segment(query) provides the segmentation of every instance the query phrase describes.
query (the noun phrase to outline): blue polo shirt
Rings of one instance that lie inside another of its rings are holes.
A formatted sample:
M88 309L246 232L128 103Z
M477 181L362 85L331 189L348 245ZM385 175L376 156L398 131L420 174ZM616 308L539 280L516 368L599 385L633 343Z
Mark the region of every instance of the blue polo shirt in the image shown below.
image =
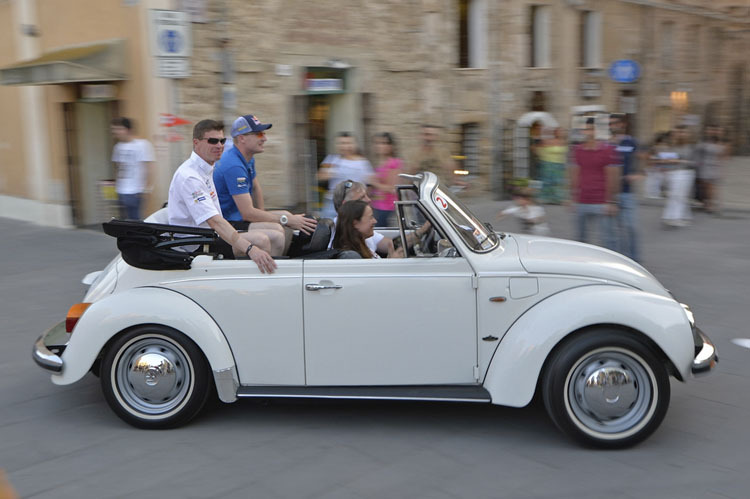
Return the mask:
M242 216L232 196L247 193L252 195L253 180L256 176L253 157L248 163L235 146L223 153L213 172L213 178L223 215L226 220L235 221L242 221Z

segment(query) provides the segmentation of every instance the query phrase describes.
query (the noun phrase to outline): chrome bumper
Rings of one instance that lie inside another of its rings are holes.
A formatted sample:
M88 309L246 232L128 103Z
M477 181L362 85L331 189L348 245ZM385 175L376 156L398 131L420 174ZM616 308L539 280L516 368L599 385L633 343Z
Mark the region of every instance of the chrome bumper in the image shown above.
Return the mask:
M64 349L68 341L69 337L65 330L65 322L63 321L49 329L35 341L32 351L32 358L40 367L53 372L61 372L63 369L63 361L59 355Z
M716 348L707 335L697 328L696 329L696 334L702 341L702 346L694 358L691 369L693 375L699 375L708 373L715 367L718 362L718 357Z

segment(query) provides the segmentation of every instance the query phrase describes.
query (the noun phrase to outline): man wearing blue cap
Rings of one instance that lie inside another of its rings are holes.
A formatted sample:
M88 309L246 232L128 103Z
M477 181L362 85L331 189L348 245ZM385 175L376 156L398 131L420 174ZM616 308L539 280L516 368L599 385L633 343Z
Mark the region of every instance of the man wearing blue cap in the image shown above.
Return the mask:
M226 219L236 227L244 228L244 224L249 223L248 230L258 230L267 231L282 230L281 226L302 231L307 234L313 234L317 223L314 219L308 218L301 214L293 214L284 210L265 211L262 189L256 175L254 154L263 153L266 140L266 130L271 128L273 124L263 124L253 115L246 115L238 118L233 123L231 131L234 147L225 151L214 171L214 180L222 211Z

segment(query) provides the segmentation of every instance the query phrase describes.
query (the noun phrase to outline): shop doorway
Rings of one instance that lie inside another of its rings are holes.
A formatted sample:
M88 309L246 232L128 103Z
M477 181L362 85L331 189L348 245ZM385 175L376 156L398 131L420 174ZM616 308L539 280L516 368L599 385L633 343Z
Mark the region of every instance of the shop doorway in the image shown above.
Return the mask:
M63 109L65 128L66 156L71 206L74 224L78 226L96 225L117 215L114 188L114 170L111 160L111 154L113 143L110 132L110 123L117 106L115 102L76 102L63 104Z

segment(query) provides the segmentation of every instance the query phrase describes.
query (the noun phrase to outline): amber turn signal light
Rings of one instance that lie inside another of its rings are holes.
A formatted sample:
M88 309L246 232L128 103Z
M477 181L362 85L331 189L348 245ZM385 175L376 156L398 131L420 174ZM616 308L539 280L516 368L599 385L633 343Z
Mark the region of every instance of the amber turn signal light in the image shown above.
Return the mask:
M80 318L91 304L92 303L78 303L70 307L66 317L66 332L71 333L76 324Z

